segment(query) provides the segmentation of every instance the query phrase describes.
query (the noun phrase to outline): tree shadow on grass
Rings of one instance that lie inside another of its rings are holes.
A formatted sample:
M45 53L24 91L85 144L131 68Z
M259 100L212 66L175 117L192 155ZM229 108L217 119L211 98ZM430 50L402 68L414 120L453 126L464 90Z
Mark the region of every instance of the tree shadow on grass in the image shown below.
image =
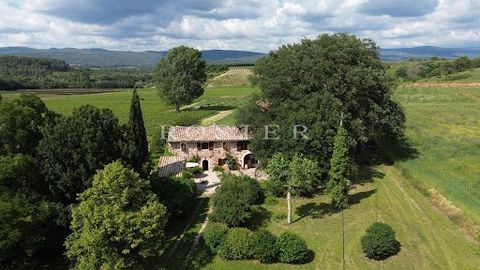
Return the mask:
M292 222L296 222L308 216L314 219L322 218L325 215L330 215L341 212L340 209L335 208L329 203L323 203L325 202L317 203L312 202L310 203L304 204L296 208L295 212L299 217ZM349 205L359 204L362 200L368 198L376 192L376 188L368 191L358 192L349 196Z
M203 238L201 238L195 250L192 255L191 259L187 265L186 269L202 269L213 261L214 255L213 255L205 244L203 240Z
M309 216L314 219L318 219L327 214L331 214L335 212L335 209L330 205L332 204L324 203L315 203L311 202L311 203L304 204L300 206L295 209L295 212L299 217L295 220L292 222L296 222L308 216Z
M247 221L246 227L254 231L260 228L264 227L270 222L272 215L268 210L261 206L255 207L252 213L251 218Z
M362 200L367 198L376 193L377 189L373 189L371 190L360 192L358 192L349 196L349 205L352 205L360 203Z
M364 165L359 168L358 172L354 178L352 180L352 184L358 184L362 185L366 183L370 183L374 181L376 179L382 179L385 175L384 173L379 171L375 168L370 166Z
M198 107L191 107L183 109L182 111L223 111L232 110L236 108L237 107L226 105L209 104L205 104Z

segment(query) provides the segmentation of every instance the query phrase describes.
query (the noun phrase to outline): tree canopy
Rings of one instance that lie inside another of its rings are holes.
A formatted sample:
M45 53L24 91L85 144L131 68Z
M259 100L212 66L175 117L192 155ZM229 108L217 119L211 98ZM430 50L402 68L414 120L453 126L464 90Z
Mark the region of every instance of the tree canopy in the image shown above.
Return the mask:
M334 138L340 118L340 113L344 112L345 127L350 134L348 143L356 157L370 146L402 136L404 128L405 116L400 106L391 99L394 81L386 72L385 68L379 58L377 45L369 40L361 40L352 35L344 34L324 34L313 40L307 39L298 44L284 45L258 61L254 69L255 80L261 91L239 113L239 124L252 125L257 131L255 138L251 143L252 150L259 159L270 158L277 150L291 156L298 152L309 158L317 160L324 173L328 171ZM264 140L264 125L279 125L277 133L281 140ZM300 136L296 138L292 131L293 125L302 125L308 128L305 134L307 138Z
M206 71L206 63L201 58L202 53L198 50L184 46L180 46L169 50L166 56L161 59L155 71L155 79L157 83L159 96L169 105L175 106L177 113L182 105L190 104L194 100L202 95L204 91L203 86L207 78Z
M41 129L44 124L47 110L43 102L37 97L33 95L20 95L16 100L0 102L0 154L5 153L24 153L33 154L35 153L35 149L42 137Z
M67 204L75 202L77 194L90 187L92 177L98 169L102 169L104 165L121 158L122 136L122 131L119 125L118 120L109 109L100 109L87 105L74 110L72 115L62 119L55 126L49 126L45 129L44 136L38 147L39 155L42 160L45 177L50 189L55 196L57 200Z
M164 237L164 228L168 218L167 210L159 201L157 196L151 191L149 181L141 179L137 173L125 168L118 161L108 165L96 174L92 183L92 187L81 193L79 197L80 203L73 209L71 228L73 232L66 240L67 255L74 263L74 269L143 269L142 265L149 257L161 255L166 245Z

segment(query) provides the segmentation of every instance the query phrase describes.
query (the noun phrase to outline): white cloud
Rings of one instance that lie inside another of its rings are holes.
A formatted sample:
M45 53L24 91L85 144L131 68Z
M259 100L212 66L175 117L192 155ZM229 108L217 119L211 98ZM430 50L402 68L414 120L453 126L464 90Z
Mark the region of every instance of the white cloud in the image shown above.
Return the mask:
M132 1L122 0L107 0L103 1L85 0L20 0L14 6L10 1L0 0L0 46L27 46L43 48L54 47L102 47L107 49L130 50L162 50L182 44L204 49L218 48L263 51L274 49L282 44L297 42L305 37L314 37L322 33L347 32L374 39L381 47L400 47L424 45L449 46L480 46L480 19L478 15L480 8L480 1L474 0L416 0L414 6L412 0L392 3L378 0L306 0L302 1L252 0L245 1L235 0L217 1L189 0L167 1L145 0Z

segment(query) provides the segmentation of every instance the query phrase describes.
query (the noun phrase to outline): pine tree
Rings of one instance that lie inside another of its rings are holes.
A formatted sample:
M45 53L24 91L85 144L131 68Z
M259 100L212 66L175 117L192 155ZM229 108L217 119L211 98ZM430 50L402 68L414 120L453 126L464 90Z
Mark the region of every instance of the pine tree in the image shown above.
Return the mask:
M332 205L338 209L342 209L348 205L348 193L350 182L348 179L349 173L351 166L351 161L349 157L349 152L347 140L347 132L341 124L335 137L333 153L330 164L329 178L329 182L327 183L327 187L332 201Z
M136 89L134 89L131 102L129 117L127 136L126 155L127 162L132 166L132 168L144 178L150 173L150 154L148 148L148 143L143 118L139 96Z

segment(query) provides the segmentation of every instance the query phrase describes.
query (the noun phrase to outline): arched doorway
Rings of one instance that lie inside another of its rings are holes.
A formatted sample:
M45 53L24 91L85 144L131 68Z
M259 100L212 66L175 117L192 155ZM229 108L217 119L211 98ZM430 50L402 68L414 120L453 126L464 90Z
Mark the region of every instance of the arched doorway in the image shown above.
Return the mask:
M253 156L253 154L248 154L244 156L243 162L243 166L246 170L247 169L255 167L255 164L256 162Z
M208 160L203 160L202 163L202 169L205 171L209 170L209 165Z

